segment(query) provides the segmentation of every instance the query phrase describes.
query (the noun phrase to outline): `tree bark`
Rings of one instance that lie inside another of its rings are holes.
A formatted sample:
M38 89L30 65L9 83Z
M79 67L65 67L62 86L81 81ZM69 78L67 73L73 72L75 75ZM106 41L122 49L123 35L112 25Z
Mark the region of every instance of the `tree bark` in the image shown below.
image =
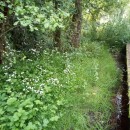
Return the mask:
M77 48L80 46L81 31L82 21L82 0L75 0L75 8L76 10L72 17L72 30L71 39L71 43L72 47Z
M57 47L60 51L61 49L61 45L62 47L61 40L61 30L58 26L55 31L53 37L54 35L54 47ZM58 0L54 0L54 6L56 13L60 5L60 2Z

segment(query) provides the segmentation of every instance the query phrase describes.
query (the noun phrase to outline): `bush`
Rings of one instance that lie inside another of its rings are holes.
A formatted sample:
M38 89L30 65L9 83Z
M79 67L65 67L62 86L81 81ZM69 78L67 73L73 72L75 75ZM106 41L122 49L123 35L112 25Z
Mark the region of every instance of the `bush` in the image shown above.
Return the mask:
M130 41L130 37L129 33L130 35L129 21L127 19L123 19L119 18L119 20L116 16L116 18L112 20L107 23L102 25L102 26L98 28L97 38L99 41L103 41L106 42L109 47L114 48L121 48Z

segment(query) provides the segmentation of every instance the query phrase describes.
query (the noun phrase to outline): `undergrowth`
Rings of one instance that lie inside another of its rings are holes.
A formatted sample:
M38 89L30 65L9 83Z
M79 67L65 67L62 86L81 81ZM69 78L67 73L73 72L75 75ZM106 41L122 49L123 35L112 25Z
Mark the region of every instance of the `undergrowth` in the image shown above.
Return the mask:
M1 78L0 87L0 129L3 130L97 130L109 130L111 126L110 127L109 121L112 113L115 111L112 105L111 101L113 94L115 88L118 82L119 75L119 71L116 67L114 60L109 52L107 48L102 45L95 43L86 43L78 50L73 51L75 52L63 53L58 52L55 50L51 51L47 50L41 54L35 50L30 50L30 54L19 52L12 51L6 52L5 57L5 62L0 68L0 80Z

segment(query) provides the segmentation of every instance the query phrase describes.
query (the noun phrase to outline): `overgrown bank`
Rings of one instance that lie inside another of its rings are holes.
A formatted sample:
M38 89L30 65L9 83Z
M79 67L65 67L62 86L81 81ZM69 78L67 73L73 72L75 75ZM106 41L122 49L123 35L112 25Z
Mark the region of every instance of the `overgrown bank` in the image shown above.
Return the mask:
M56 51L52 51L46 50L41 54L34 50L31 50L32 54L30 55L13 51L6 54L5 64L1 65L0 74L0 80L1 78L0 87L0 129L4 130L60 130L74 129L77 130L93 130L97 129L104 130L110 130L112 126L109 125L110 118L113 112L115 112L114 106L112 104L111 100L114 93L120 76L119 71L116 66L115 62L107 48L102 45L95 43L87 43L83 46L81 48L70 53L64 53L62 54Z

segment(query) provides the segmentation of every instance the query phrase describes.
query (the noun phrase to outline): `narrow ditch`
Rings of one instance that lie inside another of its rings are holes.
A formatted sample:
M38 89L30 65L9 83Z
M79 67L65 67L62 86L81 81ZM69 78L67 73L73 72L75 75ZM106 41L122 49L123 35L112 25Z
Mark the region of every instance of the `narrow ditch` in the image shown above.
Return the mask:
M123 74L122 77L121 86L119 91L116 97L117 113L117 126L116 130L130 130L130 128L128 127L130 127L128 115L129 115L129 108L128 101L129 103L128 92L127 77L127 66L126 62L127 64L126 59L126 49L124 48L121 52L118 60L120 68L121 68Z

